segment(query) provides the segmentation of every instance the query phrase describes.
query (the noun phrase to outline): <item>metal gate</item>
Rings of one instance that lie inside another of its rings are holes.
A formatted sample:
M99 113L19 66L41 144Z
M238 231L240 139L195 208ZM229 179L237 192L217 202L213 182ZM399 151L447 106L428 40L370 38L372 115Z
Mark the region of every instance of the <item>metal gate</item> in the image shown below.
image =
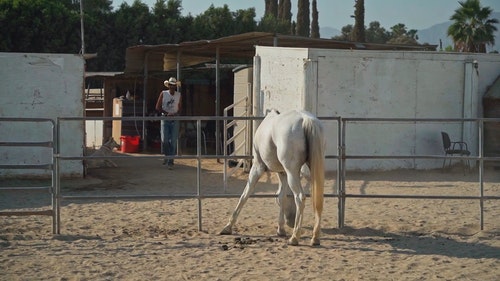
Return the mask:
M0 164L0 169L5 170L26 170L26 169L47 171L50 177L50 185L34 186L10 186L0 187L0 191L6 191L30 193L37 191L49 191L45 194L51 198L51 205L49 209L33 210L27 210L17 209L10 211L0 211L0 216L26 216L37 215L52 216L52 225L53 233L57 233L58 223L58 211L56 194L55 189L55 182L58 176L54 163L56 147L57 146L55 141L56 137L55 123L52 119L32 118L0 118L0 124L2 124L3 130L20 130L27 129L25 139L15 140L0 141L0 147L6 155L14 152L13 148L20 148L26 150L29 148L36 148L48 150L48 155L44 159L34 158L21 160L24 163L14 162L7 164ZM30 134L30 129L39 128L44 128L39 123L45 123L49 128L46 133L48 139L40 140L35 140L29 138L36 134ZM4 131L2 135L8 138L8 134ZM18 161L17 158L12 161ZM19 125L22 122L23 126Z

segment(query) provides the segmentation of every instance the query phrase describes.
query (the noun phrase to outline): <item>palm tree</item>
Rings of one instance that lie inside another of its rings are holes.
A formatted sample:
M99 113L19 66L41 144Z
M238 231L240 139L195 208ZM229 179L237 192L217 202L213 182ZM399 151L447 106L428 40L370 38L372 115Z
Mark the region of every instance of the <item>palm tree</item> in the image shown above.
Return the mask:
M488 7L481 7L480 0L467 0L463 2L458 1L461 7L455 10L455 13L451 16L450 20L454 21L448 29L447 34L453 39L456 51L467 52L480 52L485 53L487 44L493 45L495 42L494 32L498 29L494 25L498 23L498 20L494 18L489 18L492 12L492 9Z

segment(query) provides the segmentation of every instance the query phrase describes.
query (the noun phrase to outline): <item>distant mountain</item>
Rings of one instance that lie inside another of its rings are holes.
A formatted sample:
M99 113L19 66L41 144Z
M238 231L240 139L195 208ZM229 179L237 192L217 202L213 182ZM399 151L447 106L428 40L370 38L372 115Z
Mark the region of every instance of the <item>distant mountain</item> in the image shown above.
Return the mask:
M442 47L443 49L448 46L452 46L453 42L450 37L447 36L447 28L453 23L450 21L434 25L426 29L418 30L417 35L421 44L426 43L434 45L438 45L439 50L440 40L442 41Z
M330 27L320 27L320 37L323 38L330 39L335 36L341 35L341 31L337 29Z
M419 30L417 33L419 39L419 43L428 43L434 45L438 45L438 49L439 51L440 38L442 41L442 48L444 49L448 46L452 46L453 42L450 37L447 36L447 31L448 27L452 24L452 21L448 21L446 22L434 25L426 29ZM487 49L489 52L495 50L500 51L500 26L498 23L496 26L498 30L495 33L495 40L496 44L493 46L488 46ZM500 20L500 12L494 12L491 14L491 18L496 18Z

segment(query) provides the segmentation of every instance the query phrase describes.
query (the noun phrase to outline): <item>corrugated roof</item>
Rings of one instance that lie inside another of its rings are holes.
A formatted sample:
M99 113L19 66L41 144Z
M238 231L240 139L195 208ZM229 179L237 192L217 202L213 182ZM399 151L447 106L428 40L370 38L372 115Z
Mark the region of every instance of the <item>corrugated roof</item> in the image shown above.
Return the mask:
M176 69L177 55L180 51L181 57L181 66L184 67L215 60L216 52L218 48L220 58L252 58L255 54L255 45L268 46L291 47L309 48L342 49L383 50L431 51L435 51L438 45L404 45L361 43L341 41L329 39L320 39L304 37L261 32L251 32L210 40L204 40L184 42L177 44L149 45L140 45L127 48L126 53L126 64L125 73L143 73L146 66L149 73L152 72L172 70Z

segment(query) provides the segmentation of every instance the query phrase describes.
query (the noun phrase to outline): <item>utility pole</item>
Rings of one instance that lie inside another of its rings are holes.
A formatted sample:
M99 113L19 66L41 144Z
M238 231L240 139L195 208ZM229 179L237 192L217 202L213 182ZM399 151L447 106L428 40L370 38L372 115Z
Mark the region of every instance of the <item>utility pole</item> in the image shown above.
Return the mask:
M84 20L83 15L84 17L83 10L83 0L80 0L80 12L81 30L81 49L80 51L83 56L85 53L84 33Z

